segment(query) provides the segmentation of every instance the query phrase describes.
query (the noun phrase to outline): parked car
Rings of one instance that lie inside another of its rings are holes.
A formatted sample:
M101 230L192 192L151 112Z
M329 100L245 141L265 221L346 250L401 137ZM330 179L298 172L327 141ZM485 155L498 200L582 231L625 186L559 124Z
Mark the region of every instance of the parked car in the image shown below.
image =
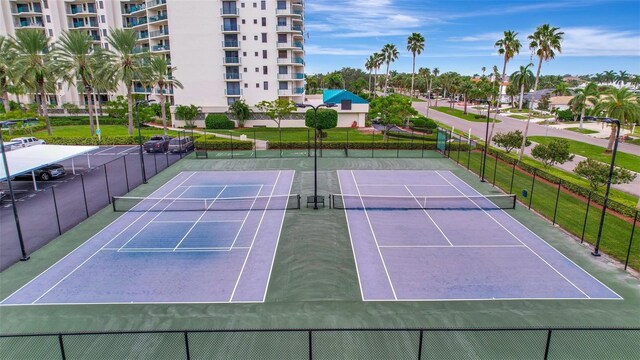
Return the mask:
M169 150L169 144L172 138L166 135L153 135L149 140L144 143L144 150L149 153L156 152L161 152L163 153Z
M64 176L66 173L66 171L62 164L50 164L37 169L33 171L34 174L37 180L46 181ZM31 171L28 173L17 176L16 175L16 179L25 179L23 178L31 179L32 177Z
M19 138L15 138L10 141L13 142L17 143L17 144L13 146L13 149L17 148L34 146L37 145L43 144L47 143L43 140L38 139L34 137L23 137Z
M169 145L169 151L173 153L180 152L185 152L190 151L194 149L194 143L191 137L183 137L179 138L174 138L170 140Z

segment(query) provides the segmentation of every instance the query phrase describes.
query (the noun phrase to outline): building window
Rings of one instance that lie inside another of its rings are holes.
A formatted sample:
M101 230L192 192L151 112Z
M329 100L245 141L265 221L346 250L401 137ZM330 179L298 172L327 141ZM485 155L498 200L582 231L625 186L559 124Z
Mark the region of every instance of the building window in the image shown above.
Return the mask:
M263 0L261 2L261 10L266 10L266 2L267 1Z
M242 19L241 22L242 24L246 24L246 23L245 19Z
M277 9L281 10L285 10L286 8L286 1L282 0L278 0L277 3Z
M256 73L259 73L259 67L256 67L255 70Z
M255 19L254 18L253 23L257 25L257 19Z
M101 23L105 23L106 21L106 19L104 15L102 15L100 16L101 20Z
M241 8L245 8L245 3L241 3Z
M109 44L108 43L104 43L104 49L109 50Z
M267 75L268 73L268 66L263 66L263 74Z
M100 9L104 9L104 3L103 1L99 1L99 7Z
M245 83L244 86L246 88L248 88L248 83Z
M43 0L43 4L45 9L48 9L48 0Z
M258 36L256 34L254 37L254 40L258 41L256 40L258 40Z
M262 41L263 43L267 43L267 33L262 33Z
M49 29L48 32L50 37L53 37L53 33L52 29Z
M104 29L102 31L104 37L108 36L107 35L107 31L108 30Z
M51 23L51 19L50 15L46 15L46 19L47 23Z
M286 34L278 34L278 43L286 43L288 42L288 38Z
M269 88L268 83L269 82L265 81L263 83L263 88L264 90L268 90Z
M260 88L260 84L258 83L256 83L256 88Z
M267 50L263 50L262 53L263 59L267 59Z
M279 74L288 74L288 67L286 66L281 66L283 65L279 66Z
M255 1L253 4L254 9L255 8L257 8L257 4Z
M266 17L262 17L261 20L262 26L267 26L267 21Z
M259 56L259 52L256 52L254 53L257 58Z
M245 67L242 69L244 70L242 71L246 73L248 69Z
M243 52L243 57L246 57L247 55L247 53L245 52Z
M345 100L341 100L341 110L351 110L352 108L352 100L344 99Z
M246 41L246 36L243 35L242 38L243 41Z

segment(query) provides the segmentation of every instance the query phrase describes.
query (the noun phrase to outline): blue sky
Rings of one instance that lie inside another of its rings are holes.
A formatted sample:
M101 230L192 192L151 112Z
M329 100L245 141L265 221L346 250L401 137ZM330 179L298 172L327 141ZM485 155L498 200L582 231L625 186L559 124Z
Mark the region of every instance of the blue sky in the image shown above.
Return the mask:
M530 61L527 37L541 24L548 23L559 28L566 33L562 52L552 61L542 64L542 74L591 74L608 70L624 70L636 74L640 74L640 0L577 0L536 1L416 0L306 0L305 5L305 25L308 36L306 40L306 72L310 74L335 70L344 67L364 68L366 58L387 43L395 43L402 56L392 66L392 70L411 72L411 55L406 50L406 38L413 32L421 32L426 38L426 50L418 57L416 67L439 68L441 72L454 71L468 75L480 73L483 65L489 70L496 64L502 71L502 59L493 46L505 30L516 30L523 45L520 55L508 64L507 74Z

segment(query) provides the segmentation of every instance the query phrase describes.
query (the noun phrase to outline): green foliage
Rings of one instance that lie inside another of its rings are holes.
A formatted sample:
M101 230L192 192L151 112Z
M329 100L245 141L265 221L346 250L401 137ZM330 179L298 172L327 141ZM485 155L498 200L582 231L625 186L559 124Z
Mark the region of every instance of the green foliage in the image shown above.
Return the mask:
M412 106L410 98L395 94L391 94L391 95L374 99L370 104L369 118L378 118L378 121L388 129L395 125L398 126L403 125L407 119L418 114L418 113Z
M231 122L225 114L208 114L205 119L205 125L207 129L234 129L234 124L232 120Z
M497 145L505 149L508 155L512 150L521 146L523 139L523 133L519 130L509 132L505 133L497 133L493 138L493 142ZM530 142L527 138L526 145L527 146L531 145L531 140Z
M185 120L185 128L195 128L195 120L201 110L198 106L192 104L187 106L183 105L177 106L176 111L176 117L180 120Z
M160 118L162 114L161 111L161 105L158 103L154 103L147 105L152 109L155 116L156 117ZM165 113L168 114L170 113L170 103L166 102L168 103L165 103Z
M432 130L437 128L438 127L437 123L433 120L424 116L420 115L417 116L410 119L410 124L411 128L420 129L428 129Z
M564 139L557 138L545 144L539 144L534 147L532 151L532 156L543 163L545 167L553 166L557 163L562 164L573 159L575 157L569 151L569 147L570 145L568 141Z
M252 114L252 111L243 99L235 101L232 105L229 106L229 112L238 122L239 127L244 127L244 122L250 118Z
M109 117L116 118L126 118L128 113L128 109L127 100L122 96L118 96L115 100L108 101L106 104L105 110Z
M338 114L336 110L330 109L319 109L317 112L317 127L320 131L334 128L337 126L338 118ZM314 113L313 109L308 109L305 114L305 126L310 128L314 128Z
M61 106L68 114L75 115L73 114L78 114L80 110L78 106L72 103L65 103Z
M538 100L537 109L539 110L543 110L548 111L550 108L550 100L551 94L549 93L544 95L543 95L539 101Z
M12 110L12 111L0 115L0 119L5 120L16 120L23 119L36 118L37 116L37 111L29 111L25 112L21 110Z
M137 136L102 136L101 141L99 141L97 137L73 136L56 137L54 136L42 136L38 138L46 141L47 144L64 145L137 145L139 142ZM142 142L146 141L151 137L143 135L142 138Z
M54 126L59 126L82 125L89 125L89 120L88 116L71 116L65 117L57 116L51 118L51 124ZM112 118L99 118L100 125L127 125L128 121L124 118Z
M206 139L202 136L195 138L194 141L195 148L199 150L231 150L233 147L233 150L253 150L253 143L249 141L240 141L234 138L232 142L230 139L216 138L212 135L207 134Z
M560 110L556 111L556 115L559 121L569 121L573 120L573 114L570 108L565 110Z
M279 129L280 129L282 118L292 113L296 110L296 106L293 101L282 98L272 101L262 101L255 106L262 111L277 124Z
M578 163L574 170L575 173L585 178L589 181L592 190L597 191L599 187L607 182L610 166L604 163L599 162L599 161L588 158ZM629 183L635 179L637 175L626 169L618 167L614 167L611 180L612 184L624 184Z

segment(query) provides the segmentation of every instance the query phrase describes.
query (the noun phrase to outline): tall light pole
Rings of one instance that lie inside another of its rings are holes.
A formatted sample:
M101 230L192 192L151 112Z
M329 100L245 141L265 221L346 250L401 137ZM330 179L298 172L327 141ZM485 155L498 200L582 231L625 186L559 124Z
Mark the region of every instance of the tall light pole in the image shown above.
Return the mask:
M611 186L618 146L620 133L620 129L621 125L620 121L616 119L606 118L599 118L604 123L608 123L615 124L616 128L616 135L615 139L613 152L608 177L604 200L602 210L599 226L597 239L594 250L592 253L593 256L600 256L599 250L604 222L609 198L609 194Z
M489 138L489 128L490 116L491 102L488 100L482 99L478 99L477 102L480 103L485 103L488 105L486 123L485 140L485 144L483 152L482 168L481 173L481 182L486 182L485 177L486 161L489 141L488 136Z
M12 205L19 243L21 251L21 255L20 261L26 261L30 259L30 256L27 255L20 223L13 188L6 155L3 141L1 128L5 126L5 124L17 121L26 121L24 120L13 120L9 121L0 122L0 150L2 157L6 179L8 185L10 198Z
M141 173L143 181L143 185L147 183L144 161L143 150L143 146L141 134L141 124L139 119L139 115L138 106L142 104L148 104L156 100L140 100L135 102L136 119L138 131L139 143L139 152L141 168Z
M318 209L317 178L317 118L317 110L322 107L329 108L335 107L337 105L333 103L323 103L319 105L315 106L308 104L299 103L301 104L296 104L296 107L301 108L312 108L314 111L314 194L313 199L314 205L313 209L316 210Z

